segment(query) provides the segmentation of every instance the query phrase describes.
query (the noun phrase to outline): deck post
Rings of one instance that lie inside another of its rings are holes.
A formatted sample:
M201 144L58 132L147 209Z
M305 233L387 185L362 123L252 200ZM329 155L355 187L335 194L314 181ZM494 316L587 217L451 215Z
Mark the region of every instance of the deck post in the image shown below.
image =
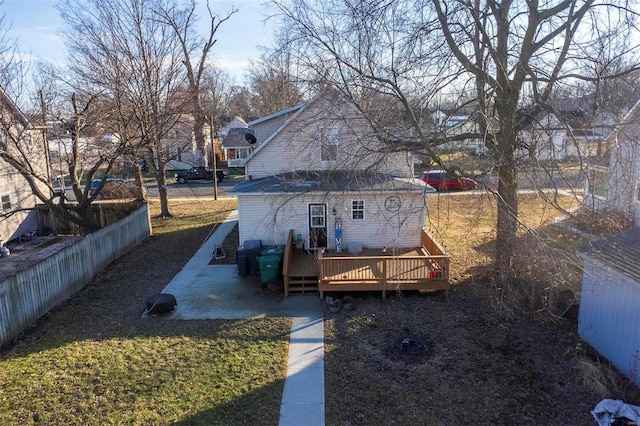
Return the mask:
M293 254L293 235L294 231L292 228L289 232L285 248L283 263L283 269L284 291L284 297L287 298L289 293L289 276Z
M388 274L387 275L388 267L388 262L386 258L383 261L382 280L383 288L386 289L382 291L382 298L384 299L386 298L386 294L387 282L388 282L387 278Z

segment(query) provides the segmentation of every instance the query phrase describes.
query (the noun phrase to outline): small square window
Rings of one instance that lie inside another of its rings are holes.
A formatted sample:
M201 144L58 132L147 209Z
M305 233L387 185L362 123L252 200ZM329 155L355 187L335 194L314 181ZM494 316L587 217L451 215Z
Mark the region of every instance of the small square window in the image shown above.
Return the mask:
M353 201L352 202L352 219L355 220L364 220L364 201L362 200L355 200Z
M12 207L11 198L9 194L5 194L5 195L0 196L0 200L2 208L2 212L8 212L12 210Z

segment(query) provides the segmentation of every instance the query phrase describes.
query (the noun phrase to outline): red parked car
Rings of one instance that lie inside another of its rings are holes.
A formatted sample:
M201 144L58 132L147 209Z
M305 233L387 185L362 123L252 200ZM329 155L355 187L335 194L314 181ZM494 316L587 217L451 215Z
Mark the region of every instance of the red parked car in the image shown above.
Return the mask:
M421 180L422 180L439 191L468 190L477 189L477 182L470 178L464 177L458 177L452 176L444 170L432 170L430 171L424 171L421 175Z

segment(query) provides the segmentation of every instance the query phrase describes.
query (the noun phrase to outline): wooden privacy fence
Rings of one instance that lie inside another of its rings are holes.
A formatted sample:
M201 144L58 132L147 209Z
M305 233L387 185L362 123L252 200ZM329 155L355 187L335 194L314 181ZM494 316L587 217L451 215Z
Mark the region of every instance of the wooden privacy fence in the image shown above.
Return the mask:
M64 300L69 297L89 282L95 274L148 237L151 233L151 227L148 206L144 205L125 218L87 236L73 245L67 247L27 269L21 271L0 281L0 346L15 337L36 320Z

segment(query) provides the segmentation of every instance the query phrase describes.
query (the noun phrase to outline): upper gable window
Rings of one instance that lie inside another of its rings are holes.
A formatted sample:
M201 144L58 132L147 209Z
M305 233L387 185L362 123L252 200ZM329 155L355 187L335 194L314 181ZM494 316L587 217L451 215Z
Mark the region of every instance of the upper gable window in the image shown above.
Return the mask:
M12 207L11 196L8 194L2 194L4 195L0 195L0 201L2 210L1 210L4 214L4 212L8 212L12 210L13 206Z
M321 161L337 161L338 151L337 128L325 128L320 131L320 139L321 157Z

